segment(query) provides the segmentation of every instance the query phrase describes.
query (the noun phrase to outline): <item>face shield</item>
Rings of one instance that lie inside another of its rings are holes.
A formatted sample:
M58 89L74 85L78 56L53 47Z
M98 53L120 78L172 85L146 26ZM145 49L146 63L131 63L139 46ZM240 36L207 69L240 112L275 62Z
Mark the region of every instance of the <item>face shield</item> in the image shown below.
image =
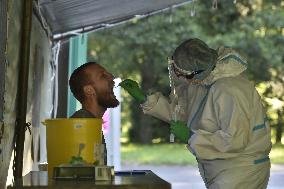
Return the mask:
M214 68L217 60L217 52L213 49L209 48L204 42L198 39L189 39L177 47L173 54L173 56L170 65L171 63L171 68L177 77L183 77L188 80L192 79L201 81L205 79L210 73Z
M176 66L177 65L173 62L175 61L171 61L174 63L171 64L171 68L176 77L180 78L181 77L185 79L190 80L194 78L196 76L194 75L200 74L206 70L200 69L202 70L198 70L191 72L185 71Z

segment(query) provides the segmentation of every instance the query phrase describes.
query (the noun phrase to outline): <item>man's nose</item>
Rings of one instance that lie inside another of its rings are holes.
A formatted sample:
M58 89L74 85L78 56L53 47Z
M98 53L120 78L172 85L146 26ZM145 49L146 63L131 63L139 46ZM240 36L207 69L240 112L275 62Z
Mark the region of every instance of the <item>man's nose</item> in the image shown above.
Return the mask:
M110 73L106 73L108 79L113 80L115 79L114 75Z

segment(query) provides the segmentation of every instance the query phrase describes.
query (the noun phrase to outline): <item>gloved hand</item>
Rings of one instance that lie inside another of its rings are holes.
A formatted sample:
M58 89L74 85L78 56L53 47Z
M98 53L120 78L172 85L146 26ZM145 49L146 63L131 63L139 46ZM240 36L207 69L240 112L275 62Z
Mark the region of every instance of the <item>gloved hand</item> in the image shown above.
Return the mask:
M192 134L192 133L185 123L181 121L173 121L173 119L170 123L170 132L174 134L180 141L184 143L188 143L188 140Z
M140 103L143 103L145 100L145 96L143 92L136 81L130 79L126 79L120 83L119 86L120 86L126 90L132 97Z

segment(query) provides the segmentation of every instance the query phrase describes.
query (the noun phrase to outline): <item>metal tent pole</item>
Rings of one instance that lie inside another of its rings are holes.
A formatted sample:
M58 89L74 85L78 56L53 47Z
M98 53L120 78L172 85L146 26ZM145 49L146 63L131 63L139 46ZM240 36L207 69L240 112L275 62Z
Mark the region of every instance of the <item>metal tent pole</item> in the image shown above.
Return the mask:
M32 10L33 0L25 0L23 3L22 31L21 36L21 42L19 64L19 72L17 98L17 113L16 117L15 138L14 136L15 144L14 170L14 179L17 180L22 178L23 164L23 156L25 136L25 132L27 125L26 121L27 103L28 78L29 74L30 42L31 35L32 15Z

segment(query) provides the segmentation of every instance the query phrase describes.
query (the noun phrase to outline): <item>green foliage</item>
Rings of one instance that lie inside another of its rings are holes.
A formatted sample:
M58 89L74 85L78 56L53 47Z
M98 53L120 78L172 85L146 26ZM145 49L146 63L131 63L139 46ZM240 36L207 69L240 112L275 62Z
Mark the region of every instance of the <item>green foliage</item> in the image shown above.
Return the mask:
M284 145L282 144L276 144L278 145L273 145L272 149L269 156L270 156L271 162L273 163L277 163L281 164L279 163L283 164L284 162Z
M248 63L249 61L248 74L249 78L259 85L265 84L261 93L269 112L273 112L269 115L270 120L276 122L279 126L278 118L272 116L274 110L268 99L278 99L283 103L284 54L284 8L283 1L279 0L268 1L260 0L238 0L235 5L233 1L220 0L216 10L211 9L212 1L204 0L200 0L185 6L183 6L164 13L149 17L140 20L134 19L127 24L105 30L98 31L89 35L89 59L94 59L104 65L115 75L123 79L128 78L138 81L144 91L161 91L164 95L168 95L170 91L167 66L167 57L171 55L174 49L184 40L194 37L199 38L207 42L211 47L216 48L222 45L230 46L237 49L247 55ZM130 141L136 142L149 143L156 139L162 139L159 141L168 141L169 132L168 124L143 114L137 103L132 101L128 94L122 91L123 103L122 102L123 120L122 125L130 125L129 131ZM191 18L190 11L195 9L197 15ZM282 109L284 105L277 107Z

